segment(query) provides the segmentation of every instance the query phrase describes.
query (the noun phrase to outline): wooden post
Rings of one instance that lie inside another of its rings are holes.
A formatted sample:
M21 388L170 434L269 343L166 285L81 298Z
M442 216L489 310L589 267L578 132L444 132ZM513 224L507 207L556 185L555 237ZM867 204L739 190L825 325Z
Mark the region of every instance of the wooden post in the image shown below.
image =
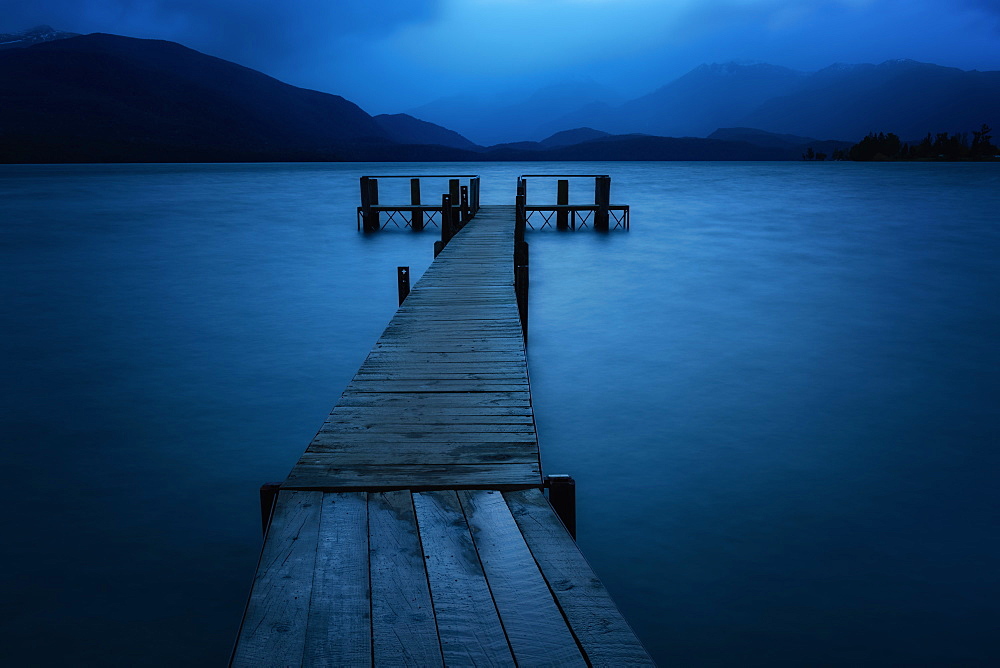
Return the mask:
M398 302L401 306L410 291L410 281L409 266L397 266L397 273Z
M471 182L470 195L473 215L477 214L480 207L480 189L481 185L479 176L473 178Z
M411 178L410 183L410 193L411 205L416 206L420 206L421 202L420 183L420 178ZM423 212L415 210L411 212L411 230L417 232L422 231L424 226L423 223Z
M453 213L451 203L452 201L449 195L443 193L442 198L441 229L441 239L442 245L446 245L450 240L454 233L453 226Z
M520 265L515 268L515 294L519 309L519 313L523 336L524 343L527 344L528 334L528 302L529 282L528 265Z
M594 228L598 231L609 231L609 213L607 208L610 204L610 189L611 181L610 176L598 176L595 180L595 204L597 208L594 215Z
M360 179L360 201L362 226L364 231L368 231L370 218L370 190L368 182L369 178L363 175Z
M565 206L569 204L569 180L558 180L557 185L557 205L561 206ZM569 226L569 212L565 210L558 210L556 216L556 226L557 230L566 230Z
M515 235L515 244L524 241L524 237L526 225L525 196L521 194L516 196Z
M260 499L260 505L263 535L266 536L271 520L279 491L282 483L266 483L261 486L259 491Z
M360 181L361 193L361 203L363 228L365 232L378 231L381 229L378 212L372 210L372 206L377 206L379 202L378 193L378 184L377 179L368 177L361 177Z
M461 186L460 191L460 198L461 222L463 227L471 217L471 212L469 206L469 191L468 186Z
M575 481L571 476L564 474L546 476L545 483L549 490L549 502L566 527L572 537L576 540L576 504Z
M369 215L366 219L366 231L381 231L380 215L379 212L371 209L371 207L376 207L379 203L378 180L374 178L367 178L368 190Z
M449 179L449 196L453 214L451 219L452 227L452 231L449 237L454 235L461 227L462 221L460 216L456 210L460 204L460 179Z

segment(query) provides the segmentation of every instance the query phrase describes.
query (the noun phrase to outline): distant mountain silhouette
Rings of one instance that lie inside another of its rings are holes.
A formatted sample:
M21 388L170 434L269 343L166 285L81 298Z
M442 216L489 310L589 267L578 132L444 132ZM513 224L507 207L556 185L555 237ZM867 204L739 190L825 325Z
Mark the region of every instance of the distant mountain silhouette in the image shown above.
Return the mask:
M707 138L734 141L745 141L756 145L777 147L792 148L818 142L818 139L787 134L774 133L754 128L737 127L739 128L720 128L710 134Z
M733 126L732 120L741 118L772 98L788 94L806 75L786 68L763 64L746 65L728 64L703 65L674 81L647 95L631 101L616 109L609 120L611 132L640 132L659 135L703 137L720 127ZM594 125L602 130L606 127Z
M833 140L822 140L794 135L771 133L762 130L750 128L721 128L709 135L709 139L744 142L759 146L787 149L793 154L801 155L812 149L816 152L832 155L836 151L850 149L852 142Z
M252 70L169 42L93 34L0 52L0 159L7 161L96 161L293 160L352 158L358 145L392 143L387 134L367 113L342 97L294 87Z
M591 102L570 113L541 122L548 133L583 125L616 134L637 132L658 135L704 137L719 128L741 127L758 128L769 132L851 141L877 128L897 128L901 136L918 138L935 131L965 132L978 128L982 122L1000 124L1000 72L972 72L905 60L872 65L836 65L808 74L770 65L713 64L701 66L652 93L617 106L599 101Z
M537 141L559 131L587 124L563 125L549 129L541 125L550 119L558 118L587 105L610 100L617 101L617 94L593 81L572 81L525 92L520 99L510 95L487 98L468 96L457 96L443 99L408 110L411 115L455 130L473 141L485 146L506 142Z
M449 147L470 150L477 150L481 148L460 134L441 126L415 118L407 114L382 114L373 118L390 138L397 142L405 144L439 145Z
M813 74L787 95L769 100L742 118L739 124L769 131L854 140L872 131L890 130L903 137L920 139L929 132L966 132L977 129L983 122L996 124L1000 117L1000 72L968 71L902 59L875 65L835 65Z
M546 147L567 146L597 139L601 139L609 136L609 133L586 127L575 128L575 129L558 132L539 142L541 146Z
M520 143L492 147L482 156L489 160L534 160L557 161L594 160L621 161L665 161L742 160L747 161L800 159L796 152L781 148L758 146L744 142L725 141L701 138L675 138L635 134L631 135L611 135L572 145L558 146L546 149L540 143L532 143L539 148L525 151Z

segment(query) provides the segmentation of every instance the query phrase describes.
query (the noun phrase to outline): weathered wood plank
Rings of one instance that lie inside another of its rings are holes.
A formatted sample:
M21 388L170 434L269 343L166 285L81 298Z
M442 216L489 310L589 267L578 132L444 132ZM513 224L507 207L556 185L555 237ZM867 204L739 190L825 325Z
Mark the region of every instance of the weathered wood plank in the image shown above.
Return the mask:
M298 665L302 663L313 584L323 494L316 492L282 491L278 495L275 509L263 548L232 662L232 666L251 668L263 665Z
M492 443L500 447L504 444L536 444L534 430L525 430L520 432L498 431L484 428L473 431L448 430L442 431L424 430L421 425L412 425L409 431L383 432L370 430L362 432L335 432L324 429L317 433L311 444L332 446L338 444L348 445L369 443L374 444L384 443L407 444L430 443L472 444Z
M326 457L316 453L307 453L296 465L283 485L282 489L348 490L418 488L486 488L507 489L541 485L541 471L539 463L501 463L491 464L352 466L339 466L333 456Z
M515 666L491 593L457 496L454 491L416 492L413 496L443 654L447 665Z
M449 420L460 421L473 421L481 417L485 422L498 424L508 422L533 421L531 407L489 406L435 406L431 407L409 406L387 408L339 406L332 411L327 421L334 422L353 420L370 420L387 421L397 418L402 420L421 419L429 423L441 421L446 424Z
M414 510L410 493L406 491L369 493L370 556L371 572L373 635L372 647L375 666L441 666L443 661Z
M520 391L525 392L529 389L526 381L518 382L461 381L429 380L424 382L403 380L393 381L352 381L347 391L354 393L472 393Z
M425 438L431 435L443 434L447 435L472 433L477 434L514 434L525 433L534 435L535 431L533 423L529 420L523 419L516 423L501 424L459 422L452 421L444 424L418 418L405 422L388 423L378 419L366 421L363 416L355 416L352 421L335 422L327 421L316 435L376 435L381 438Z
M412 442L396 442L311 443L305 455L327 458L331 464L339 468L375 467L381 471L388 467L404 467L506 464L534 464L538 458L537 446L534 442L512 443L473 442L468 443Z
M509 371L504 371L502 365L497 365L494 372L484 371L442 371L435 369L422 369L418 366L398 367L392 370L382 369L363 368L354 376L354 380L371 382L384 381L443 380L450 381L475 381L514 382L524 384L528 379L523 369L519 372L515 366Z
M501 493L490 490L475 491L463 490L458 493L476 548L513 653L520 666L587 666L580 650L559 609Z
M596 666L623 666L654 665L581 552L538 489L504 492L504 497L520 529L531 552L590 663Z
M392 406L419 407L527 407L531 407L530 392L458 392L424 393L416 392L372 393L352 392L343 394L338 403L337 407L387 407Z
M353 665L364 665L371 661L372 632L370 610L367 497L362 493L331 493L323 495L318 544L304 654L304 665L330 668Z

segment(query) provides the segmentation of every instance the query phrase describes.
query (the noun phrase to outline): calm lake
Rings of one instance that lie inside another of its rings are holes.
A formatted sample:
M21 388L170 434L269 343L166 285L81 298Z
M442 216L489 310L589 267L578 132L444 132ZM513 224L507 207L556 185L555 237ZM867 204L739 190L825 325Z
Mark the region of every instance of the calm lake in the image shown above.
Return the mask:
M257 488L284 479L396 309L395 266L410 265L415 279L430 264L436 230L362 235L355 230L359 175L481 173L484 204L512 204L518 173L611 174L613 202L632 205L631 232L532 232L529 368L545 471L577 478L580 546L645 644L663 666L976 666L994 662L1000 596L997 485L1000 433L1000 164L710 163L355 164L263 165L0 166L0 287L5 495L3 656L6 665L219 666L228 661L261 544ZM531 183L530 201L554 201L556 190ZM397 195L385 184L381 201L401 201L408 191L402 181ZM426 201L444 191L444 181L423 183Z

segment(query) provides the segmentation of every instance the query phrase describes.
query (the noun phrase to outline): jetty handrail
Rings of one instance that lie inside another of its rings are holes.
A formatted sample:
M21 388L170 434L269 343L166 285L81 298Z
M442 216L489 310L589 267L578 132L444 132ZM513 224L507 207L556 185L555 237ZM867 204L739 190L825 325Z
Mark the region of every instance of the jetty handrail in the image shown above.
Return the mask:
M408 179L417 178L480 178L480 175L476 174L446 174L438 175L416 174L414 175L368 175L368 178L386 179L397 178L404 178Z
M569 175L557 174L524 174L519 177L520 179L531 178L610 178L610 176L605 174L573 174Z
M609 231L612 217L615 222L614 228L629 229L629 205L611 205L610 200L611 176L604 174L577 174L573 175L553 174L526 174L518 176L516 193L519 198L518 216L526 222L531 212L539 212L544 220L539 229L549 225L552 217L556 218L555 229L560 230L577 229L577 214L581 213L581 227L586 226L586 221L592 212L592 227L598 231ZM557 202L553 205L527 205L527 182L528 178L557 178ZM571 178L580 178L595 179L594 201L592 205L569 205L569 182ZM621 215L612 215L612 211L619 211Z

